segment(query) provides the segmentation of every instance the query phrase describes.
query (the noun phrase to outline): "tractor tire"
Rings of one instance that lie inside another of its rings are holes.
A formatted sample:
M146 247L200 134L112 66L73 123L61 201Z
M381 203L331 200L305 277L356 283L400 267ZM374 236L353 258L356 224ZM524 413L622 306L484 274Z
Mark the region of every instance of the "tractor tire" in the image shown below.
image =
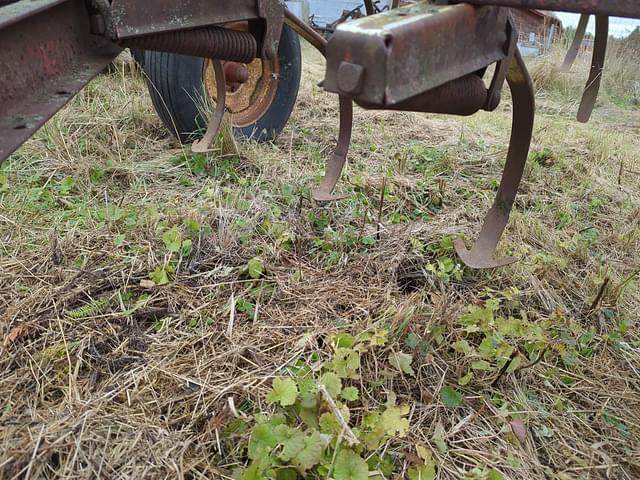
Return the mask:
M264 142L274 140L286 125L296 101L301 75L301 52L299 38L293 30L285 26L282 32L277 59L270 61L256 59L248 65L249 79L235 91L227 93L226 107L231 114L231 123L236 137ZM206 128L208 120L205 113L215 101L215 77L209 59L145 50L144 57L137 60L144 68L151 98L155 109L165 126L183 143L188 143L200 137Z

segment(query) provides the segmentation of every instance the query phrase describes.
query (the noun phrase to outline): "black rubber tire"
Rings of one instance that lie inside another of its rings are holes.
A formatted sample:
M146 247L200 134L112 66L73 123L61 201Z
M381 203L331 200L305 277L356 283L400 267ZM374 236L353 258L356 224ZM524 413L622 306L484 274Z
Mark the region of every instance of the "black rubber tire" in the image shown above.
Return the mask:
M146 73L149 90L154 107L166 127L183 143L190 142L202 135L207 123L198 106L202 99L207 98L203 78L205 60L201 58L160 52L146 51L142 62ZM274 98L270 106L255 123L242 127L233 127L236 137L266 142L275 139L285 126L296 102L301 76L301 51L299 37L290 27L284 26L279 45L279 80Z

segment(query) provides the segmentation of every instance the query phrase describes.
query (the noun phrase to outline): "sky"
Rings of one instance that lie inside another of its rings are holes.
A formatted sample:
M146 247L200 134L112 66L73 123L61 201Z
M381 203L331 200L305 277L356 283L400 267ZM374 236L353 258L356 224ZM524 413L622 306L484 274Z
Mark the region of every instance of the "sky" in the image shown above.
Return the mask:
M624 18L612 17L610 24L610 35L618 37L625 37L634 30L636 26L640 26L640 20ZM562 21L564 26L577 26L580 15L568 13L556 12L556 14ZM595 28L595 17L591 15L588 31L594 34Z

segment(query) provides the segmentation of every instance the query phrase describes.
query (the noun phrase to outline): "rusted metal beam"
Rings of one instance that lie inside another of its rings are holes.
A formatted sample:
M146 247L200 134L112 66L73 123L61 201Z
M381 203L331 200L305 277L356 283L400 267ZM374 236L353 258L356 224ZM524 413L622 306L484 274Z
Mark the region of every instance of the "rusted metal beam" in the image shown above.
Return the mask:
M34 0L14 3L0 8L0 162L31 136L57 111L78 93L95 75L103 70L122 49L105 38L91 34L90 17L84 0Z
M588 14L635 18L640 18L640 0L461 0L445 1L444 3L468 3L476 5L493 5L527 9L552 10Z
M426 3L389 10L381 14L352 21L339 26L327 44L327 71L324 86L330 92L348 95L357 101L372 105L391 106L482 69L506 57L509 33L508 10L495 7L476 7L469 5L437 6Z
M137 1L127 0L114 0L111 4L111 13L114 32L118 40L126 38L208 26L214 24L220 24L237 21L255 19L259 17L256 0L184 0L180 1L170 0Z
M114 40L121 41L136 37L196 29L240 21L250 21L250 28L260 41L259 57L271 59L276 55L283 23L284 7L281 2L272 0L183 0L179 1L173 0L134 1L128 0L114 0L102 10L108 21L108 29Z

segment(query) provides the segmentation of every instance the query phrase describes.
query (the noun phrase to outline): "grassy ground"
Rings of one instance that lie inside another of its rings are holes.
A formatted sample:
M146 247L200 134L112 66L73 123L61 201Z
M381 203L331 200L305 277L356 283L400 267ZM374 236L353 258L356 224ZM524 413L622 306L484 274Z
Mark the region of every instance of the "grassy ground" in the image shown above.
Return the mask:
M334 144L337 127L337 101L314 85L324 71L317 55L305 50L305 70L298 105L285 131L274 145L239 144L240 155L194 156L170 137L153 112L142 77L121 60L117 72L98 78L1 167L0 174L0 393L0 478L297 478L392 478L487 479L640 478L640 343L636 323L640 313L639 271L640 231L640 112L605 94L588 126L571 119L578 105L561 88L545 89L549 84L574 85L585 80L580 72L568 79L535 67L540 91L532 154L501 252L523 257L516 265L493 271L471 271L459 265L450 243L457 236L473 239L494 196L511 124L508 98L496 113L458 119L429 115L357 111L351 160L339 188L350 196L342 202L318 206L308 197Z

